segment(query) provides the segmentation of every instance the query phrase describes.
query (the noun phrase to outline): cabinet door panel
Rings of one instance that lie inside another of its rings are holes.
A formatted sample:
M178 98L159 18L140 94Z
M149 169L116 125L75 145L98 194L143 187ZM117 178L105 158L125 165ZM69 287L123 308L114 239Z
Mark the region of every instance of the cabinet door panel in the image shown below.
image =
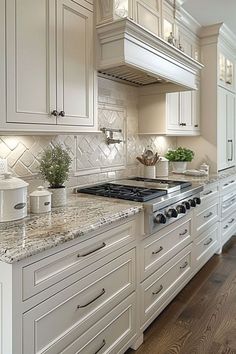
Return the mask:
M142 26L159 36L160 34L160 1L158 0L138 0L136 1L135 2L135 13L136 21Z
M218 157L218 169L223 169L227 167L227 146L226 142L227 138L226 124L227 118L227 91L219 87L218 92L218 120L217 135Z
M56 91L55 48L55 4L54 0L23 0L19 1L13 0L8 0L7 3L7 99L7 121L12 122L33 123L52 124L56 122L54 117L50 116L50 111L56 108Z
M227 158L228 166L234 165L235 161L235 95L228 92L227 95L227 145Z
M180 124L186 124L182 127L184 127L184 129L192 129L193 125L192 118L192 91L188 91L184 92L181 92L180 95Z
M57 74L58 90L58 111L64 111L66 117L58 116L58 124L71 125L93 125L93 79L94 75L93 66L93 13L81 6L69 0L59 0L57 3L57 50L58 70Z
M173 93L168 93L166 98L167 110L168 129L171 130L178 130L180 129L179 120L179 93L177 92Z

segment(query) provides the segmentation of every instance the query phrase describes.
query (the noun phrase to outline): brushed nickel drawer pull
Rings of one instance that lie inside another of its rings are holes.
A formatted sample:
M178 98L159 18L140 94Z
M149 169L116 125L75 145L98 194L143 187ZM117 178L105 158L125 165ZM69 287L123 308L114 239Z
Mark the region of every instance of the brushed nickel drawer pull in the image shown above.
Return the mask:
M211 211L210 213L204 216L204 218L208 218L212 216L213 214Z
M227 225L225 225L223 229L225 230L230 226Z
M78 254L77 256L78 258L87 256L105 247L107 245L103 242L101 246L100 246L95 249L83 254Z
M79 305L78 304L77 309L84 308L88 306L94 302L98 299L103 295L104 295L106 291L105 290L104 288L103 288L100 294L97 296L92 300L86 304L84 305Z
M211 237L208 242L204 243L204 246L206 246L210 244L213 240Z
M228 183L230 184L235 183L235 180L232 180Z
M98 354L102 348L106 345L106 342L104 338L100 347L94 354Z
M152 295L156 295L160 293L163 289L163 287L161 284L160 287L157 291L153 292L152 291Z
M163 248L161 245L160 247L157 251L153 251L152 254L155 255L159 253L163 250Z
M230 184L228 183L226 183L222 186L226 187Z
M211 190L205 193L202 194L205 196L209 195L214 192Z
M185 235L188 231L188 229L185 229L184 232L180 233L179 232L179 236L181 236Z
M180 269L183 269L187 267L188 266L188 262L186 260L184 264L185 265L180 266Z
M235 220L233 217L228 223L230 224L234 222Z

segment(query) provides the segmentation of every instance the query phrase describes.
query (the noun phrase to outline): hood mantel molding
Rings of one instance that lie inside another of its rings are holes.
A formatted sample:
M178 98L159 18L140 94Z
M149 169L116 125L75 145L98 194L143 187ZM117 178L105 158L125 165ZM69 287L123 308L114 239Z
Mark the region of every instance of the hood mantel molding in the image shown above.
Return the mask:
M114 79L122 80L130 84L141 86L157 83L162 84L170 83L174 84L176 91L191 90L196 89L200 74L200 70L204 66L162 39L154 35L150 32L130 19L126 18L115 22L101 25L97 27L98 42L99 46L98 53L98 71L104 75Z

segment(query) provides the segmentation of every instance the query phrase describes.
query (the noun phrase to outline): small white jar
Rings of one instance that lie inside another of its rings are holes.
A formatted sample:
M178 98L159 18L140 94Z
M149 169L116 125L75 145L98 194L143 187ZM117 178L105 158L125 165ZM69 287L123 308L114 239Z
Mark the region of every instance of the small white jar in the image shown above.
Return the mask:
M31 213L37 214L40 213L46 213L51 211L51 193L42 186L39 186L35 191L30 194L30 203Z

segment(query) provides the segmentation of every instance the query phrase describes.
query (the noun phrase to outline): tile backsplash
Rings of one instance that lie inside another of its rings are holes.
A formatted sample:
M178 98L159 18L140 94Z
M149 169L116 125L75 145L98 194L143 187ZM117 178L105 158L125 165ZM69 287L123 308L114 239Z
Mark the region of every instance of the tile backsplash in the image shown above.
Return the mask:
M122 140L123 142L119 144L106 145L104 133L90 134L50 136L46 135L42 136L0 136L0 158L7 158L9 170L13 172L14 174L27 180L30 184L31 189L42 182L38 173L38 169L40 156L45 146L52 144L60 143L68 149L73 160L70 179L67 186L71 187L85 185L108 180L116 178L120 178L140 173L140 166L136 160L136 156L140 155L146 146L148 146L162 154L166 151L168 147L172 147L176 145L176 139L172 137L148 136L144 136L138 135L138 89L133 87L101 78L98 78L98 110L99 128L106 127L121 128L123 133L114 133L114 137Z

